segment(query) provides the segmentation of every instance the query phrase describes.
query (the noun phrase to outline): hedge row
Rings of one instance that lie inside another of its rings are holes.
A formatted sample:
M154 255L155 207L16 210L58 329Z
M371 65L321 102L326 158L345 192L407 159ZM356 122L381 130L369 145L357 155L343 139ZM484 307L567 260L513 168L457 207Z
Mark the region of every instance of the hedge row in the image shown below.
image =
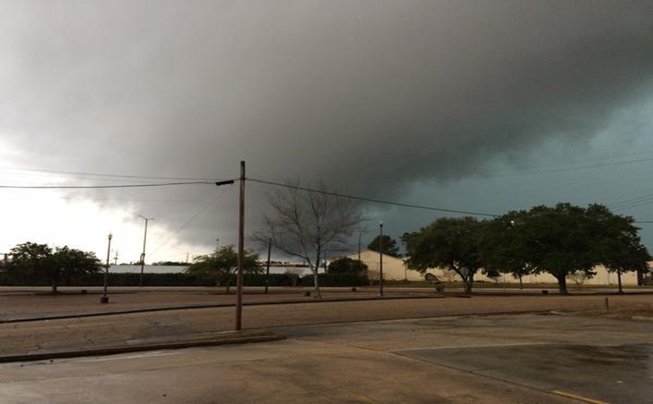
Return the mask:
M163 273L159 274L145 273L143 277L143 286L217 286L214 280L183 273ZM300 277L287 274L270 274L268 278L263 274L245 274L243 278L244 286L265 286L267 281L268 286L304 286L309 287L313 285L313 279L311 275ZM326 287L349 286L364 286L368 284L367 278L352 274L319 274L320 285ZM0 286L51 286L45 279L29 279L13 276L7 273L0 273ZM59 286L102 286L104 282L104 273L98 273L61 281ZM140 273L109 273L108 284L112 286L139 286ZM236 280L234 275L230 280L230 285L235 285Z

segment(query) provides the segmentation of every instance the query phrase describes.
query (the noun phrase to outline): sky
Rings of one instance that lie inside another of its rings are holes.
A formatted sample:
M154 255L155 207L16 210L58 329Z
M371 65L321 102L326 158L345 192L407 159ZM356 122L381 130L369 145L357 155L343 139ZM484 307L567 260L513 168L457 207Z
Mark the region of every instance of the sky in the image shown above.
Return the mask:
M633 216L642 230L643 242L653 251L653 246L653 146L653 1L551 0L438 1L350 0L202 1L156 0L72 1L0 0L0 253L26 241L78 248L106 257L111 232L110 260L137 261L143 246L145 216L148 220L147 261L182 260L237 241L238 185L214 186L212 182L238 178L240 161L246 161L248 178L283 183L299 181L307 187L320 181L336 192L386 201L494 215L542 204L605 204L616 213ZM372 203L363 206L369 220L361 238L366 245L377 233L379 220L384 222L384 232L396 238L451 213ZM246 233L258 231L272 185L246 181ZM195 185L137 186L196 181ZM122 188L68 188L130 185Z

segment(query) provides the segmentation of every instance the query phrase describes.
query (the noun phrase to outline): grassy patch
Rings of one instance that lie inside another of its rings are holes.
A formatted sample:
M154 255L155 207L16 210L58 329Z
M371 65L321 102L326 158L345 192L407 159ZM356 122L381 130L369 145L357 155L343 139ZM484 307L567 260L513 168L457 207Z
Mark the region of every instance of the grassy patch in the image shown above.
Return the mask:
M631 307L605 308L600 310L596 309L577 312L575 313L579 315L604 317L623 320L640 321L653 321L653 306L649 305L638 305Z

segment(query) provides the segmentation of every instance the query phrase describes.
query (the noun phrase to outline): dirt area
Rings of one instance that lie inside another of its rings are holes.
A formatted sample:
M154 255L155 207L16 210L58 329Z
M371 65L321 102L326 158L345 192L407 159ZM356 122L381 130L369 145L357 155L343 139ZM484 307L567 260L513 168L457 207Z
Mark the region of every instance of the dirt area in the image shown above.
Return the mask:
M538 290L525 292L483 289L469 298L456 291L439 294L430 289L398 288L386 288L383 298L378 296L378 290L374 288L360 288L354 291L350 288L324 288L322 302L316 302L307 290L299 288L275 288L264 294L262 289L247 289L242 299L245 305L263 306L287 303L321 303L317 306L310 304L305 308L287 306L283 312L308 311L306 321L310 321L313 313L322 312L322 305L337 302L368 301L372 304L360 305L345 304L333 306L332 311L321 314L322 318L352 317L353 321L415 317L548 311L580 311L588 315L606 315L618 318L651 318L653 310L653 294L629 293L621 295L583 292L564 296L553 293L543 294ZM2 288L0 292L0 321L9 321L22 318L94 314L148 310L230 307L236 303L236 296L214 288L115 288L109 291L109 304L100 304L101 288L87 290L83 294L80 289L63 289L59 295L50 295L46 289L35 290ZM606 311L606 298L609 302Z
M576 313L577 315L594 316L625 320L653 322L653 304L649 303L632 303L634 304L624 307L610 308L609 305L605 308L589 310L583 310Z

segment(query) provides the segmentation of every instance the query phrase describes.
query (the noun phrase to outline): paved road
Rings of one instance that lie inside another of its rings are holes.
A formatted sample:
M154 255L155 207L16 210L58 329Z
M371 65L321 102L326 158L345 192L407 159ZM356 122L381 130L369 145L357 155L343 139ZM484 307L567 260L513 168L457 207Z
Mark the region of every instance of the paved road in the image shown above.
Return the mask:
M280 342L167 351L0 365L0 402L9 404L26 403L243 403L505 403L648 403L653 364L650 347L653 323L558 315L506 315L500 316L470 316L278 327L273 329L290 337Z

